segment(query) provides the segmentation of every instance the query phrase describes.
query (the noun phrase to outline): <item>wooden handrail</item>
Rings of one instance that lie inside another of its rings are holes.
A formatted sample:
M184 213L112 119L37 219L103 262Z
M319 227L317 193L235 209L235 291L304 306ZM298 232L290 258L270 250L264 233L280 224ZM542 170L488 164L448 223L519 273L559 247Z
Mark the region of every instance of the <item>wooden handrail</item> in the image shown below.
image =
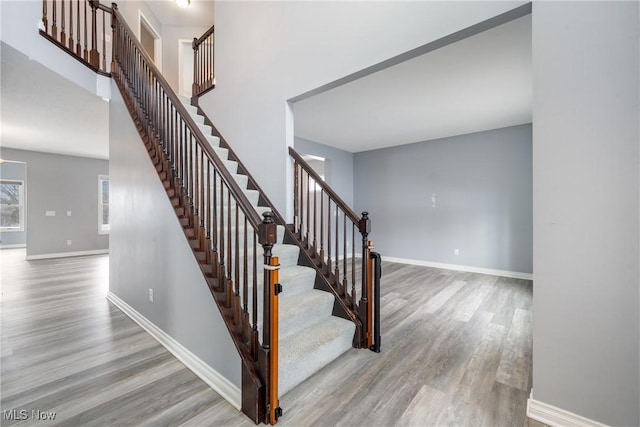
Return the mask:
M196 138L201 145L207 156L215 165L218 169L225 183L232 191L234 197L249 220L254 229L258 228L262 221L245 194L234 179L233 179L220 158L211 147L204 135L173 90L135 36L130 38L132 42L138 50L145 60L154 77L162 86L174 107L178 112L191 132ZM134 34L118 10L117 4L113 3L112 8L117 21L130 35Z
M206 40L210 35L214 33L214 26L212 26L207 30L205 32L202 36L196 39L195 38L193 42L194 48L198 46Z
M194 71L192 90L192 94L194 101L199 96L214 88L214 26L211 26L202 36L193 39L192 46L194 53Z
M289 147L289 155L300 164L305 170L316 182L329 197L335 201L338 206L354 224L360 224L361 219L335 192L313 169L293 147Z
M371 228L371 222L367 212L363 212L361 218L348 206L294 148L289 147L289 153L294 161L294 233L315 265L318 265L332 285L336 294L343 298L360 323L354 345L363 348L371 348L373 344L374 314L374 302L371 298L373 293L370 256L371 243L368 239ZM361 247L361 264L359 270L356 261L356 246ZM356 237L356 229L361 237L361 244Z

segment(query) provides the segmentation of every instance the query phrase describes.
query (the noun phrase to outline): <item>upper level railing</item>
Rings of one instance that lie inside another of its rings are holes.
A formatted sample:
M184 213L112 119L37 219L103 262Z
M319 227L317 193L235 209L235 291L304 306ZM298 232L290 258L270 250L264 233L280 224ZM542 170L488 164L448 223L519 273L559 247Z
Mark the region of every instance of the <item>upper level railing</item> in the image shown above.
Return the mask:
M192 96L200 96L215 86L214 65L214 50L215 46L214 25L199 38L194 38L192 46L194 51L194 75L192 91Z
M110 42L111 34L110 26L111 8L103 5L95 0L43 0L42 21L40 33L79 61L100 74L108 75L110 71L111 53L111 46Z
M345 299L351 310L356 314L364 326L358 347L372 348L373 342L373 325L374 319L372 293L372 267L369 262L372 245L368 238L372 226L367 212L363 212L360 218L335 192L313 168L290 146L289 153L294 162L294 231L300 241L327 278L336 288L338 295ZM360 298L358 302L358 291Z

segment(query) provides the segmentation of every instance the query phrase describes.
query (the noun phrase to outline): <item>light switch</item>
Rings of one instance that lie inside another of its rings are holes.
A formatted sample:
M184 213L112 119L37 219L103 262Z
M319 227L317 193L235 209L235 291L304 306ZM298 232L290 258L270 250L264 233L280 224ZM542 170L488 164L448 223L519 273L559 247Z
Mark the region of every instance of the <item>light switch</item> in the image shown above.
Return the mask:
M57 214L56 213L55 211L46 211L45 214L45 216L49 217L53 217Z
M67 211L67 215L68 217L72 216L72 212L71 211Z

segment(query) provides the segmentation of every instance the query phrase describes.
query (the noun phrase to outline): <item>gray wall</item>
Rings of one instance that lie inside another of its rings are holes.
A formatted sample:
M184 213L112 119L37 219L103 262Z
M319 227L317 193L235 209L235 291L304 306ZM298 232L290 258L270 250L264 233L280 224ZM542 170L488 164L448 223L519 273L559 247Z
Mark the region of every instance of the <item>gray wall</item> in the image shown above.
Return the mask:
M294 148L301 155L307 154L325 158L325 180L342 199L352 208L354 207L354 199L353 195L354 189L354 154L332 147L302 138L296 137Z
M25 198L27 194L26 169L26 163L5 161L0 164L0 179L15 180L24 181L23 189ZM24 221L24 231L18 231L0 232L0 247L19 245L26 245L26 199L23 207Z
M357 212L368 211L372 220L372 238L377 248L384 256L527 273L532 273L532 209L531 124L512 127L365 152L355 153L355 206ZM459 249L459 255L454 255L454 249ZM432 199L435 194L435 207Z
M428 43L521 5L524 1L476 2L337 2L215 1L216 45L216 89L202 96L199 103L225 137L281 213L291 220L293 187L286 148L294 145L294 127L287 100L397 55Z
M27 257L41 255L98 250L105 250L109 248L109 236L98 234L98 175L108 175L108 161L78 157L4 148L0 151L3 159L26 162L28 187L26 202L28 207L26 219L27 230ZM55 217L45 217L45 211L56 211ZM71 240L72 244L68 245L66 240ZM67 211L71 211L71 216L67 216Z
M171 336L230 381L239 387L241 382L240 359L185 237L167 196L116 87L112 86L114 98L110 101L110 167L111 205L110 290L153 323ZM148 302L148 288L154 288L154 303Z
M606 424L630 426L639 424L639 219L639 17L639 2L533 2L533 55L534 99L533 109L534 253L535 288L533 298L533 398Z

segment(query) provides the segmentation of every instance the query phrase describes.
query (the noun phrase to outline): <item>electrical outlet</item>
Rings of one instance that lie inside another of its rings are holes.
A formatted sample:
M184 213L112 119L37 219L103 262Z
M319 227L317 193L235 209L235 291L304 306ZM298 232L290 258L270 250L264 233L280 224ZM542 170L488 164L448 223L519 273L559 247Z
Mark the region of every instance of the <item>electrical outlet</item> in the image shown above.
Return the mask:
M67 245L71 245L72 243L72 241L71 240L67 240Z
M72 211L67 211L67 215L68 217L72 216Z
M455 249L454 250L454 255L458 256L459 254L459 249L457 248Z
M149 294L148 299L149 297L149 302L153 303L154 301L154 293L152 288L149 288Z

